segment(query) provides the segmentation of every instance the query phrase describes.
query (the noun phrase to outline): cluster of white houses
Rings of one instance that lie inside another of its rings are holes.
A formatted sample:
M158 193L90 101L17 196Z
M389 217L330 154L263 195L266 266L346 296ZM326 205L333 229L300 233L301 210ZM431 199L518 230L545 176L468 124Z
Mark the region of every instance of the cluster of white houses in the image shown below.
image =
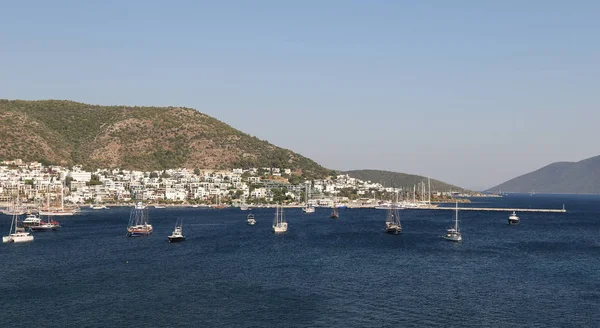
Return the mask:
M64 193L64 200L74 203L95 202L106 202L111 203L132 201L132 197L140 198L149 202L171 201L192 202L207 202L212 203L232 200L237 203L243 199L249 202L270 202L276 194L285 194L286 199L296 202L302 202L308 189L311 201L318 205L325 205L334 197L343 202L349 200L339 194L343 190L353 190L358 197L370 198L375 191L384 192L396 192L394 188L386 188L379 183L358 180L345 175L310 181L304 181L295 185L288 183L284 177L292 172L288 169L273 168L247 169L237 168L225 171L205 170L199 172L183 168L151 172L116 169L99 169L92 172L83 170L79 165L70 168L53 165L45 166L37 162L27 163L20 160L0 162L0 196L4 201L18 193L26 200L42 199L45 193Z

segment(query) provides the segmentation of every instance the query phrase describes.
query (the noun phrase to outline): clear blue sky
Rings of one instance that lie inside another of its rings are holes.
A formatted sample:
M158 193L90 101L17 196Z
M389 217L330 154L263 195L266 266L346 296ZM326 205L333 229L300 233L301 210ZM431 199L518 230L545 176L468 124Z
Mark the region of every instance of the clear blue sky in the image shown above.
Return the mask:
M600 139L600 1L300 1L3 1L0 5L0 99L68 99L96 104L179 105L195 108L250 134L301 153L332 169L375 168L426 175L471 188L489 187L557 160L572 161L600 154L598 143Z

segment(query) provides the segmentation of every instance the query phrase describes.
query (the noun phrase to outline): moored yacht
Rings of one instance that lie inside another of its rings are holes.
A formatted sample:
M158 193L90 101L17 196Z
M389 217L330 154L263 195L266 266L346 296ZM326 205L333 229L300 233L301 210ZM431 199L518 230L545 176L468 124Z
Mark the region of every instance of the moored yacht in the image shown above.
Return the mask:
M178 220L171 235L169 236L168 237L169 242L178 242L186 240L182 233L182 220Z
M313 205L311 204L307 204L306 206L302 208L302 211L307 214L312 213L316 212L315 211L315 209Z
M284 209L277 205L276 210L275 217L272 228L275 233L279 233L286 232L288 228L288 224L285 220Z
M254 216L251 212L249 215L248 213L247 220L247 224L250 225L255 225L256 223L256 221Z
M520 218L517 216L515 211L513 211L513 213L509 216L508 221L509 225L516 225L520 223Z
M23 226L26 227L36 226L41 224L41 220L39 216L33 213L29 213L23 221Z
M50 219L49 215L48 218L46 222L43 222L43 221L36 225L32 225L28 228L33 231L54 231L60 228L60 226L59 222Z

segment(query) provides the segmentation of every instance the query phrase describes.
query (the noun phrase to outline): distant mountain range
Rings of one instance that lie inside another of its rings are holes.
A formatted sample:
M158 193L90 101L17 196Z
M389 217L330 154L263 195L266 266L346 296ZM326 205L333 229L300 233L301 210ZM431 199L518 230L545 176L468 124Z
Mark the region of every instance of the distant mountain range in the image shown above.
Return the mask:
M332 171L303 156L286 149L280 148L235 129L216 119L190 108L170 107L101 106L61 100L28 101L0 99L0 159L19 159L66 165L80 164L90 168L117 168L147 170L159 170L179 167L209 169L226 169L236 167L275 167L292 169L306 178L323 177L330 175Z
M489 189L490 192L509 192L526 193L530 192L543 193L600 193L600 156L596 156L577 162L556 162L532 172L523 175L512 179L499 185Z
M354 170L350 171L340 172L343 174L347 174L351 177L365 181L369 181L382 184L387 187L403 187L410 188L422 182L427 182L427 177L402 173L380 170ZM465 191L465 189L460 187L449 184L435 179L431 179L431 191Z

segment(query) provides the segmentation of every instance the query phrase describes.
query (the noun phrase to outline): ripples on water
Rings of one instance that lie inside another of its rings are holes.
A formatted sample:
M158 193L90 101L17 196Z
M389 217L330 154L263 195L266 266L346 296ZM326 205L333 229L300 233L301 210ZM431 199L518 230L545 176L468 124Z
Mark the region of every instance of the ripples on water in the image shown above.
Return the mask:
M383 233L385 211L341 209L339 221L328 219L329 209L318 209L313 215L303 215L300 209L286 210L290 229L286 235L270 233L274 209L254 209L258 224L252 227L245 224L246 213L238 210L174 209L150 209L155 234L146 238L125 238L129 209L112 209L108 211L86 211L81 216L59 219L64 228L54 233L35 233L35 242L25 245L1 245L0 250L0 320L2 326L89 327L123 326L136 327L167 326L200 327L538 327L596 327L600 319L600 198L589 196L534 196L481 200L476 206L561 207L564 202L569 212L565 214L520 213L521 226L507 226L508 213L461 212L464 242L455 245L440 238L453 219L453 211L401 211L404 233L395 236ZM185 243L168 244L166 237L179 217L184 218ZM0 228L3 235L9 230L10 216L0 216Z

